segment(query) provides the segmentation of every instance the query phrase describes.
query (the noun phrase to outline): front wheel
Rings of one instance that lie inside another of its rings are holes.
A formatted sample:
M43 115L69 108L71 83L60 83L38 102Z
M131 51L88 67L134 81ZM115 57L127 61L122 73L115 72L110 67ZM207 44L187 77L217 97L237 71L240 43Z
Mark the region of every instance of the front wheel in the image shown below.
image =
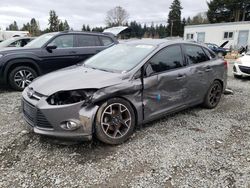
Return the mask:
M29 67L25 66L21 66L14 68L10 73L8 79L9 83L12 88L16 90L21 91L31 83L37 76L37 75L36 71Z
M114 145L123 143L124 142L130 137L134 130L135 126L135 116L134 111L130 104L126 100L118 98L114 98L107 101L102 104L99 109L96 116L95 131L97 138L101 141L105 143Z
M218 81L214 81L210 87L206 95L204 102L204 107L211 109L216 107L218 105L222 95L223 91L222 84Z

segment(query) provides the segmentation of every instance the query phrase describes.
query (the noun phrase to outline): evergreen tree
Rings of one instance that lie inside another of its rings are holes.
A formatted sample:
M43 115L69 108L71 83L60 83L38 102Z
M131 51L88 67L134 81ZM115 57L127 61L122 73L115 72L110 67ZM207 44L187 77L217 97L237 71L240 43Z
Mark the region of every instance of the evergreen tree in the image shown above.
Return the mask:
M82 29L82 31L87 31L85 24L83 24Z
M40 29L38 23L35 19L36 18L32 18L30 22L30 30L28 30L32 36L39 36L40 34Z
M70 27L66 19L63 24L64 26L64 30L66 31L70 30Z
M56 12L54 10L50 10L49 15L49 25L48 23L49 27L49 31L52 32L54 32L59 30L59 23L60 23L57 14L56 16Z
M17 22L15 21L7 27L6 30L17 31L19 30L17 24Z
M182 35L182 31L181 16L181 11L182 9L181 4L179 0L174 0L171 5L170 7L170 11L168 17L168 34L171 36L180 36Z

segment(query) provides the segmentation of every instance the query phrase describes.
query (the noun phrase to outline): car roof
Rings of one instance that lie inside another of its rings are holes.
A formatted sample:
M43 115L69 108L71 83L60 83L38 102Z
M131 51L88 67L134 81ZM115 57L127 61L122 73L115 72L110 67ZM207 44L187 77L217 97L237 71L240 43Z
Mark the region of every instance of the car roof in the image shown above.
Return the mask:
M59 32L55 32L53 33L62 34L68 33L71 34L87 34L92 35L95 34L93 35L107 36L114 35L110 33L93 32L89 31L91 32L85 31L61 31Z
M202 46L202 45L192 42L176 40L159 39L137 39L139 40L135 40L124 42L125 44L140 45L147 45L160 46L164 46L174 44L189 44Z

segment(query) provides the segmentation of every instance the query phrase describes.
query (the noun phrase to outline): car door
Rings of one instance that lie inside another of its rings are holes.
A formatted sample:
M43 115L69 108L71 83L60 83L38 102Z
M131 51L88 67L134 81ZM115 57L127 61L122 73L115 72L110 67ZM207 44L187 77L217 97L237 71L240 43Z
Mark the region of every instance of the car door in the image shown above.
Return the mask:
M189 71L189 76L190 82L189 89L190 87L189 93L190 91L189 99L189 103L198 103L203 101L208 88L210 85L211 81L214 77L210 74L213 72L212 66L213 67L212 63L211 63L210 59L201 46L197 45L189 44L183 44L183 49L185 56L186 61L190 68Z
M42 61L41 66L45 73L76 64L78 59L78 56L76 52L75 42L74 35L72 34L67 34L63 35L60 35L53 39L47 46L54 46L57 48L55 49L48 50L47 47L43 48L42 51Z
M105 49L106 47L101 44L101 41L100 41L98 36L97 35L85 34L77 34L76 36L77 42L77 46L76 53L78 56L78 61L80 62L84 61L90 57Z
M153 56L145 66L145 75L143 81L143 93L144 115L145 119L148 120L153 119L162 114L181 108L186 104L189 93L188 82L188 67L184 66L187 64L185 64L182 52L181 45L172 45L163 49Z

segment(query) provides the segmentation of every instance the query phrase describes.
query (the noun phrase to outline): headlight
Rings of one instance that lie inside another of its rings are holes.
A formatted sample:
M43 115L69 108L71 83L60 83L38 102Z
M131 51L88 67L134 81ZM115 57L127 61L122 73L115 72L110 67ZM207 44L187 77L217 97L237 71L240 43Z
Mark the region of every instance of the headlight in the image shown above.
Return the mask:
M74 90L70 91L60 91L54 94L49 97L48 96L47 102L51 105L64 105L76 103L83 101L89 101L91 98L93 94L96 90Z

